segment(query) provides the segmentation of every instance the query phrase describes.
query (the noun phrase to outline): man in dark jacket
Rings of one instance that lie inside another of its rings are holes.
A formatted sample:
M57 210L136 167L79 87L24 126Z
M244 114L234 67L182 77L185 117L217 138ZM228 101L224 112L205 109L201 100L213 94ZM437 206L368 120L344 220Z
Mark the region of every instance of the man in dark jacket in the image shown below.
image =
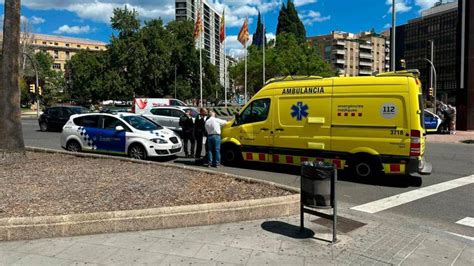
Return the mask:
M185 114L180 119L179 125L181 126L182 130L182 137L183 139L185 156L188 157L194 157L195 143L195 135L194 133L195 127L193 119L191 115L191 110L187 110ZM188 141L191 142L191 148L190 152L188 152Z
M205 128L205 123L208 118L208 116L207 109L203 108L201 108L199 114L195 119L195 128L194 134L195 132L196 146L196 159L200 159L201 157L202 148L203 144L203 138L208 136L207 135ZM206 155L207 153L207 145L205 146L206 150Z

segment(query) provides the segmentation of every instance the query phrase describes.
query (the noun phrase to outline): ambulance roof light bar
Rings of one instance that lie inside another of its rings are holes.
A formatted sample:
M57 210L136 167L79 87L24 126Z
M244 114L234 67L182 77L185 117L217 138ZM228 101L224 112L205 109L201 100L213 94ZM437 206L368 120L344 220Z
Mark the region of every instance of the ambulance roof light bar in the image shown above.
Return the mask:
M421 76L420 75L420 71L417 69L411 69L407 70L404 70L388 72L380 73L374 76L378 77L382 77L397 76L417 77Z
M266 81L266 85L274 82L287 81L306 80L321 79L324 77L311 75L307 76L295 75L296 76L287 75L289 76L285 76L272 78Z

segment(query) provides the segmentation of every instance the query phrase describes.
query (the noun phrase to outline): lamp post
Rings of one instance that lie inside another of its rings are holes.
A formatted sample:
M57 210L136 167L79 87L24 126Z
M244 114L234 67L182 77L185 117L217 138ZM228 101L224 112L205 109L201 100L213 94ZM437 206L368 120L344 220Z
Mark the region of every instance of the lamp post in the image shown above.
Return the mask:
M391 51L391 69L392 71L396 71L396 67L395 62L396 61L395 56L395 46L396 40L395 36L396 32L396 5L395 0L392 0L392 20L391 45L390 43Z
M426 58L423 59L425 60L431 65L431 69L434 75L433 76L432 80L434 80L434 84L433 82L431 85L433 89L434 107L434 112L436 115L436 93L437 91L436 86L437 88L436 82L437 78L436 77L436 70L434 65L432 61Z
M23 56L24 54L28 60L32 63L35 74L35 96L37 111L37 118L39 118L39 82L37 68L36 63L31 57L28 53L23 52Z

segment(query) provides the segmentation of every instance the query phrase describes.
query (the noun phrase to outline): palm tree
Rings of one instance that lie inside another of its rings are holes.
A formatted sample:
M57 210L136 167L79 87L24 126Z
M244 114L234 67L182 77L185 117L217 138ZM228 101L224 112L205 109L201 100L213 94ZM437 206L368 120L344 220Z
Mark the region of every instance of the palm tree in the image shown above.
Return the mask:
M0 164L5 163L13 162L17 160L21 160L25 155L25 149L22 131L20 103L19 74L20 33L20 12L21 0L4 0L4 12L3 35L0 75Z

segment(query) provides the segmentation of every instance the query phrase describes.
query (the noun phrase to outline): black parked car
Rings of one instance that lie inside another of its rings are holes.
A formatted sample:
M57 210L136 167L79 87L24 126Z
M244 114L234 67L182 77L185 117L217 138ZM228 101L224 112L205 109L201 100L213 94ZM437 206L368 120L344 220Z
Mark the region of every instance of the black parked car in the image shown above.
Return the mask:
M44 110L43 114L39 117L38 121L41 131L58 130L60 131L65 124L69 119L70 115L76 114L89 113L89 109L79 106L60 106L56 107L51 107Z

